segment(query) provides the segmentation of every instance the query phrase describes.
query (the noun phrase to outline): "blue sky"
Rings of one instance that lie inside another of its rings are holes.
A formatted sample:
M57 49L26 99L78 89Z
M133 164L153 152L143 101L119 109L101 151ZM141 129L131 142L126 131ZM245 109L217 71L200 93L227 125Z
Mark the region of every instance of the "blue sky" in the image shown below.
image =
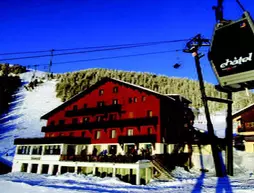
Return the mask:
M206 37L211 38L215 20L214 11L210 8L218 3L214 0L207 1L201 0L130 0L64 0L5 0L0 2L0 21L1 25L0 38L0 53L23 51L31 51L81 47L118 44L123 44L169 40L182 39L190 38L200 33ZM170 53L117 59L68 64L53 65L52 72L64 72L97 67L134 71L149 72L171 76L182 77L188 77L192 79L197 79L196 72L193 59L191 55L180 52L174 52ZM158 46L129 49L118 51L90 53L54 57L52 62L60 62L104 57L160 51L182 49L184 48L185 42L168 44ZM236 19L241 17L242 12L234 0L225 0L224 5L225 19ZM202 65L205 81L216 84L217 82L209 63L205 57L202 61ZM49 57L42 58L8 61L10 63L18 63L22 65L45 64L49 64ZM242 4L254 15L254 3L250 0L241 0ZM182 63L182 66L177 70L172 67L175 62ZM16 55L0 56L0 62L2 58L19 57ZM40 70L44 70L41 66Z

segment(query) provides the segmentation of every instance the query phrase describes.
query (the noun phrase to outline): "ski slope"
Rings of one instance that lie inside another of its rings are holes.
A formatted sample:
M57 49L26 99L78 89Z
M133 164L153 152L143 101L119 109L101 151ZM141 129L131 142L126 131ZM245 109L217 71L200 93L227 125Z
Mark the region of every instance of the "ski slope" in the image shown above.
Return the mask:
M35 72L32 71L21 74L22 85L14 95L14 101L10 104L10 108L8 112L0 117L0 157L7 159L11 161L13 158L15 147L13 143L15 138L43 137L43 133L41 133L41 127L45 125L44 121L40 120L40 117L44 114L48 112L62 103L60 99L56 98L56 94L55 89L56 81L46 81L31 91L27 91L24 87L31 79L34 73ZM36 71L36 77L42 77L46 76L46 73Z

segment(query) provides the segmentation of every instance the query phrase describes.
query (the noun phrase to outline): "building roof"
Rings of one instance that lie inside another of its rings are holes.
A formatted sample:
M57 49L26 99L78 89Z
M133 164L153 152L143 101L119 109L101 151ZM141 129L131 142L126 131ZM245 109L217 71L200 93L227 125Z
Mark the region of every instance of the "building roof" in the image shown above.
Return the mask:
M245 112L249 110L253 107L254 107L254 103L250 105L246 107L245 107L242 109L241 109L233 114L232 117L233 119L237 117Z
M165 94L168 96L175 99L180 101L182 102L189 103L187 104L193 103L188 99L179 94Z
M54 109L42 116L41 119L47 119L52 115L60 110L64 108L73 102L74 102L85 96L87 94L91 92L107 82L112 82L126 86L131 88L140 90L149 94L155 95L156 97L169 99L173 101L175 101L175 99L174 98L167 95L165 95L147 88L137 85L113 78L105 77L100 80L85 90L76 95L70 99Z

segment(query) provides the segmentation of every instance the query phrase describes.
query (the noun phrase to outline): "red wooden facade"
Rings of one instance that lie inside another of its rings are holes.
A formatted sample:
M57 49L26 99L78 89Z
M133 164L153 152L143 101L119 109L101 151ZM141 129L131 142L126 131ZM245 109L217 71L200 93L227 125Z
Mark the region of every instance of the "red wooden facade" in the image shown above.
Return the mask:
M233 118L238 121L238 133L253 132L254 132L254 104L251 105L237 112L233 115Z
M183 123L184 103L188 105L191 102L183 98L181 102L175 97L173 98L136 85L114 79L104 78L83 92L77 95L71 99L40 118L47 119L47 126L42 128L46 138L53 137L68 136L89 138L92 144L109 143L119 143L120 137L123 141L125 136L133 137L138 136L132 140L146 142L161 143L164 142L173 143L181 138L180 134L183 128ZM147 138L147 142L144 138Z

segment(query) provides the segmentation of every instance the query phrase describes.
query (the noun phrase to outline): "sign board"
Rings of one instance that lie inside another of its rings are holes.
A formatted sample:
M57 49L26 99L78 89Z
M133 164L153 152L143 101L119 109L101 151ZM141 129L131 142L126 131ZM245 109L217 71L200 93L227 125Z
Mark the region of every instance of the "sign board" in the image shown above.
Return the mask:
M214 32L209 55L209 59L212 65L214 71L216 75L221 87L233 88L238 88L239 90L247 88L254 88L254 27L253 22L248 13L245 11L244 17L238 21L234 21L230 23L220 27L216 27Z

